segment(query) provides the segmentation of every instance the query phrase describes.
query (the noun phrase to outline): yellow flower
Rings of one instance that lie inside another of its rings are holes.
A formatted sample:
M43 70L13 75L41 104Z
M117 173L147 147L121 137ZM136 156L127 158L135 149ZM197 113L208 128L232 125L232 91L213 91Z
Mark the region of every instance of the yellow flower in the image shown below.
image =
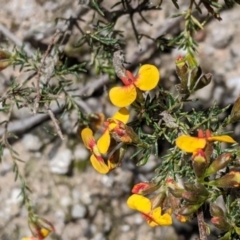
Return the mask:
M136 210L142 213L143 216L146 220L149 225L149 226L153 227L158 226L167 226L172 224L172 218L170 214L168 213L161 215L161 208L159 207L152 209L152 205L150 200L142 195L134 194L128 198L127 203L128 207L134 210Z
M37 240L46 238L52 231L48 229L44 228L41 228L40 231L39 236L38 238L31 236L33 237L25 237L20 240Z
M25 237L20 240L39 240L37 238L33 237Z
M81 136L84 144L86 148L87 148L91 151L92 155L90 156L90 160L94 169L100 173L104 174L108 173L110 169L108 165L107 165L102 157L101 153L98 148L95 140L93 136L93 133L91 129L89 128L84 128L81 132Z
M153 65L147 64L140 66L140 68L137 76L135 78L133 75L130 71L126 70L126 76L121 78L122 82L123 82L124 86L119 87L114 87L110 90L109 95L112 104L118 107L123 107L128 106L136 100L137 96L137 89L139 89L143 91L147 91L151 90L156 87L158 83L160 78L160 74L158 69Z
M41 217L40 217L32 212L29 212L28 219L28 224L33 236L29 237L22 238L22 240L41 240L47 237L50 233L55 231L55 229L51 222Z
M202 130L199 130L198 135L198 137L193 137L186 135L182 135L176 139L176 146L181 149L181 150L189 153L193 153L197 151L199 149L204 149L208 141L211 142L216 141L221 142L232 143L236 143L236 141L234 139L227 135L215 136L211 136L211 132L208 130L206 130L205 136Z
M84 145L91 151L92 155L90 156L90 160L92 164L96 171L100 173L105 174L119 165L119 161L122 157L122 154L120 153L120 149L117 149L113 154L107 161L104 161L102 154L106 154L107 152L115 147L117 143L111 139L110 132L113 129L117 126L117 123L113 122L114 123L110 122L106 121L107 122L104 122L105 127L104 128L104 132L97 142L94 138L93 135L93 131L89 128L85 128L81 131L81 135ZM129 117L129 113L127 109L126 108L122 108L110 119L115 119L116 121L120 121L121 123L125 123L128 121Z
M109 119L109 121L105 122L106 129L105 127L104 132L98 140L97 142L97 146L101 153L104 154L108 151L110 144L111 140L110 131L116 127L118 125L117 122L118 121L125 124L129 119L129 114L128 110L124 107L125 108L120 108L114 115L114 116ZM111 121L112 120L118 120L116 121Z

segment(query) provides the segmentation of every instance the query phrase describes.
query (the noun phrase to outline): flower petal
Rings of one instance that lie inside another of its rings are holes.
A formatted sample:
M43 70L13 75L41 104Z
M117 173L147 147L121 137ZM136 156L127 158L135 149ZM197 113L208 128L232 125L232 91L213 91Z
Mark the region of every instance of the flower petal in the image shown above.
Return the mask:
M189 153L193 153L194 152L198 149L203 149L205 147L206 143L206 139L202 138L198 138L185 135L182 135L176 139L176 146L182 150Z
M162 215L161 214L161 208L159 207L156 208L151 211L152 220L153 218L156 224L157 223L159 225L164 226L171 225L172 223L172 218L170 214L166 213Z
M127 201L127 204L129 208L139 211L139 212L147 214L148 213L151 211L151 203L149 199L143 196L136 194L134 194L130 196Z
M114 87L110 90L109 95L110 101L111 99L112 104L118 107L124 107L128 106L135 101L137 94L135 87L133 84L131 84L127 86L118 87Z
M91 129L89 128L84 128L81 132L81 136L84 144L86 148L91 149L90 144L90 143L93 139L94 142L93 135L93 133Z
M207 140L212 141L216 141L230 143L236 143L236 141L234 139L227 135L223 135L221 136L212 136L207 138Z
M46 228L41 228L41 230L40 231L43 238L47 237L52 231Z
M20 240L39 240L37 238L33 237L25 237Z
M124 107L122 108L121 108L117 111L119 112L116 112L112 118L115 119L119 120L124 123L127 123L129 119L129 111Z
M97 146L101 154L105 154L108 150L110 145L110 140L111 140L109 131L107 128L98 140L97 142Z
M109 168L102 159L102 161L101 161L97 159L94 155L91 155L90 160L95 170L102 174L105 174L109 172Z
M145 91L151 90L156 87L160 79L160 73L156 66L148 64L145 64L140 67L138 74L138 76L134 84L140 89L140 90Z

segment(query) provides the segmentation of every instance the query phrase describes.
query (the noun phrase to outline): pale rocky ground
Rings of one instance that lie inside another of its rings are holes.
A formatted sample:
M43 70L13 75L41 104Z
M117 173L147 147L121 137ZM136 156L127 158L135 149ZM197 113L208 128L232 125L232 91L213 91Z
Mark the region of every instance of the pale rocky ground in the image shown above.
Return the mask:
M58 137L51 137L43 130L43 126L52 127L52 123L47 122L20 136L13 146L25 163L18 163L20 170L32 191L31 198L37 213L52 222L56 228L56 233L50 236L48 240L126 240L184 240L195 239L197 235L192 234L193 225L183 225L176 222L173 227L167 227L149 228L139 214L132 211L126 206L126 200L134 183L151 179L154 167L159 163L159 159L151 158L147 165L134 172L134 165L127 160L122 167L105 176L99 174L94 171L87 161L89 154L76 135L75 119L74 115L64 115L64 123L62 127L65 134L65 140L61 141ZM203 100L203 106L215 101L222 105L226 105L234 102L240 92L240 6L234 9L222 12L222 21L213 20L208 23L205 31L196 36L201 40L199 51L199 61L205 71L212 72L214 76L213 82L195 95ZM54 21L55 17L66 17L73 16L85 5L78 5L78 1L14 0L0 0L0 23L10 30L16 38L26 42L31 50L35 50L31 44L35 38L36 43L48 43L55 30ZM21 200L18 196L21 190L19 181L15 182L12 170L13 164L9 151L4 149L4 156L0 168L0 240L17 240L26 235L30 235L27 223L27 213L26 208L19 205ZM163 85L174 90L174 85L177 81L174 72L174 58L182 52L174 50L170 53L164 53L149 61L155 64L161 69ZM140 46L137 46L127 17L121 17L117 27L125 30L128 41L126 48L126 60L131 60L135 55L140 53L139 63L149 57L148 51L142 51L149 40L143 39ZM149 26L136 16L135 21L142 26L141 31L156 37L158 31L164 24L164 19L170 16L175 10L169 2L168 7L160 11L155 11L144 15L154 26ZM0 73L0 95L4 92L9 77L18 71L9 68ZM22 119L31 115L30 111L14 109L14 120ZM90 98L87 103L91 110L101 112L98 98ZM235 132L236 138L240 139L239 133L240 129L238 124ZM109 115L116 110L109 106L106 111ZM91 18L90 13L83 16L86 21ZM75 41L76 37L74 32L69 44ZM111 6L110 1L104 1L105 6ZM0 43L4 36L0 34ZM25 78L21 74L18 79ZM218 239L212 236L208 239ZM103 102L106 96L99 101ZM182 228L185 232L181 233Z

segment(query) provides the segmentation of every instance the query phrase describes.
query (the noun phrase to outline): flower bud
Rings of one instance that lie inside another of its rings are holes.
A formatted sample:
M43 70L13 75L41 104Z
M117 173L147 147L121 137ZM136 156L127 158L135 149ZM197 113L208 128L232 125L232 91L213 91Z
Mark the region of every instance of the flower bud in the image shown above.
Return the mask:
M211 221L214 225L215 226L220 229L226 231L230 229L230 224L226 221L224 217L214 217L210 219L212 220Z
M216 159L215 159L207 169L205 172L204 176L206 177L211 175L222 169L228 165L228 164L231 160L231 155L230 153L226 153L221 155Z
M203 74L201 68L198 64L196 60L192 55L189 54L184 57L178 57L175 62L176 64L176 71L181 83L175 86L180 94L185 94L185 99L189 97L190 94L204 87L210 83L211 81L212 76L210 73L206 74Z
M168 188L169 192L175 197L177 198L181 198L183 193L184 193L185 190L183 189L176 189Z
M188 191L195 191L196 188L195 183L189 182L185 182L184 185L184 189L186 189Z
M31 230L33 236L39 239L43 239L49 235L50 233L55 231L55 229L53 225L47 220L36 215L32 213L29 213L28 220L29 225L29 229Z
M141 143L140 139L139 139L137 134L134 132L132 128L126 125L120 121L115 119L109 119L107 120L111 123L113 122L117 123L117 126L110 130L110 133L113 138L118 142L124 142L122 143L132 144L130 143L136 144Z
M240 185L240 171L232 171L228 173L227 174L220 178L209 182L209 185L218 187L223 188L232 188L239 187Z
M190 191L186 191L182 194L182 198L183 198L190 203L193 204L201 203L205 201L209 194L207 190L204 185L197 183L196 182L193 186L189 185L188 188L192 190Z
M185 190L182 188L180 186L174 179L170 178L169 177L166 181L166 185L167 185L169 191L174 197L179 198L183 195L182 194Z
M221 209L217 204L212 203L210 206L210 212L213 217L223 217L225 215L223 209L222 211L222 207Z
M192 204L195 204L204 202L206 200L207 196L201 195L200 193L192 192L185 192L182 194L182 198L186 200L188 202Z
M208 165L208 162L206 158L205 154L202 149L198 149L196 153L193 156L192 160L192 164L195 174L198 178L202 177Z
M176 85L176 87L177 91L181 94L186 94L187 96L189 95L189 91L187 86L188 82L188 70L189 68L185 60L182 56L180 56L175 60L176 68L176 73L177 73L179 80L180 78L181 83Z
M197 183L195 184L196 188L195 192L199 192L198 193L203 196L208 196L209 194L208 190L206 188L203 184Z
M132 189L132 193L137 194L144 195L152 193L157 190L160 186L155 184L151 182L141 182L143 183L139 183L135 185L134 186Z
M10 65L12 62L11 57L13 55L9 52L5 50L1 49L0 50L0 71L1 71Z
M207 159L207 165L209 165L212 154L214 149L213 144L213 142L207 141L207 143L204 150L206 161Z
M179 210L179 214L186 216L189 216L196 212L202 204L196 204L194 205L187 205L183 207Z
M152 205L152 209L154 209L158 207L161 207L162 209L162 205L166 197L166 192L163 191L161 192L150 199Z

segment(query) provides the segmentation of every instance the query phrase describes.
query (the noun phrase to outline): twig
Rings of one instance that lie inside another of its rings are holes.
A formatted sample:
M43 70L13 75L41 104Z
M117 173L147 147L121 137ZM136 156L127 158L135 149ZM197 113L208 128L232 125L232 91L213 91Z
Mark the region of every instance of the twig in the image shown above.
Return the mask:
M201 207L197 213L198 226L199 230L199 239L202 240L207 240L206 226L204 221L204 217L202 207Z
M59 126L59 122L58 121L55 117L54 113L53 112L50 108L51 107L47 107L46 110L47 110L50 117L56 129L57 133L62 140L64 140L64 137L61 130Z
M116 75L120 78L122 77L126 77L126 70L123 65L125 61L124 56L124 52L122 50L118 50L114 52L113 57L113 64L115 71Z
M86 114L88 114L92 113L92 109L81 99L79 98L74 100L78 107L83 110Z
M38 114L33 116L22 120L13 121L8 123L8 132L15 134L21 134L25 133L36 126L43 123L44 122L50 118L49 114ZM64 108L64 106L58 107L58 106L54 108L53 107L52 111L54 114L58 114L62 112ZM2 137L6 129L2 128L0 130L0 137Z
M43 58L41 62L41 64L38 70L36 78L36 87L37 95L35 101L35 105L33 110L34 114L36 114L38 110L39 106L39 102L41 98L40 83L40 81L41 71L44 65L46 59L49 54L52 47L55 41L55 39L59 32L57 30L56 32L52 38L50 44L49 44L47 49L44 54Z
M179 18L169 19L165 22L164 26L159 29L156 33L156 37L152 37L155 39L156 39L161 36L172 31L175 27L179 25L179 24L182 19L181 17L177 17ZM135 64L139 62L139 60L141 57L145 52L150 52L150 56L155 52L156 48L156 44L155 42L151 42L151 43L145 45L141 48L141 52L137 52L133 57L130 62L131 62L131 66L130 67L134 66Z

